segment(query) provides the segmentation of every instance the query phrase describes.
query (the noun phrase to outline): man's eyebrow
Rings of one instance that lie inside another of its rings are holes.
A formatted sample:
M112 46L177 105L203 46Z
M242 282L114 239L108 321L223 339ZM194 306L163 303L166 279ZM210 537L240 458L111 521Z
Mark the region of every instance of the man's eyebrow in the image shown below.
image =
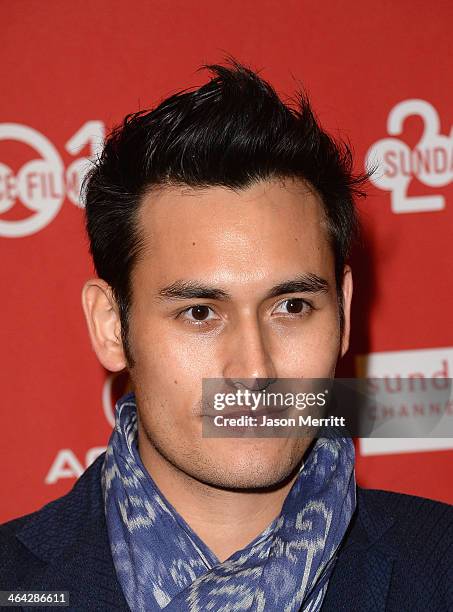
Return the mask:
M269 290L266 295L266 299L278 296L283 294L300 293L326 293L329 289L329 285L328 281L313 273L301 274L294 279L290 279L276 285Z
M222 301L232 299L231 294L224 290L192 280L178 280L165 287L161 288L158 293L158 299L184 300L189 299L206 299ZM328 281L315 274L301 274L295 278L284 281L272 287L265 295L265 300L282 294L301 293L324 293L328 291L329 287Z
M181 300L190 299L200 299L223 300L227 300L231 298L230 294L223 290L195 281L187 281L179 280L159 290L158 294L158 298L165 299Z

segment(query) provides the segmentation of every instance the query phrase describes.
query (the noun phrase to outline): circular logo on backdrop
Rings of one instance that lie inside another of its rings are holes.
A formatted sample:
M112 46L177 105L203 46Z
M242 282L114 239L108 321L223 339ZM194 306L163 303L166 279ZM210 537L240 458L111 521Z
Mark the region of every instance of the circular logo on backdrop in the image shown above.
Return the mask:
M391 206L394 213L412 213L444 210L445 206L445 196L437 192L438 187L446 186L453 181L453 126L449 135L442 134L439 115L435 107L426 101L419 99L411 99L400 102L390 111L387 121L387 131L389 136L374 143L367 152L365 164L368 170L376 169L369 179L379 188L391 193ZM409 146L402 138L405 121L414 115L421 118L424 126L422 136L414 147ZM409 195L409 186L414 179L436 191L429 195Z
M29 146L37 152L39 157L25 164L15 176L11 168L4 163L0 163L0 184L3 188L0 198L0 214L11 210L17 198L32 212L28 218L19 220L0 220L0 236L13 237L30 235L40 230L48 224L58 213L64 200L63 181L63 163L56 149L48 139L32 128L18 124L9 124L0 124L0 140L14 140Z
M23 237L36 233L48 225L58 214L66 197L77 206L81 206L80 197L80 187L93 158L101 152L105 129L102 121L87 121L65 144L66 151L71 155L76 155L89 146L90 157L81 157L76 159L65 169L61 156L51 141L45 136L31 127L15 123L0 124L0 141L13 141L25 145L34 151L37 156L24 164L16 174L7 163L0 161L0 237ZM30 213L26 218L16 219L1 218L12 209L18 200Z

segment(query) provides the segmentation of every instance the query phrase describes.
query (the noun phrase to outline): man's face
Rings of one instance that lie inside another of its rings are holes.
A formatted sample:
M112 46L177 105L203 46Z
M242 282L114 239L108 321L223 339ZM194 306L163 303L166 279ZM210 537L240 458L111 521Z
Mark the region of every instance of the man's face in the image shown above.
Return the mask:
M308 446L310 440L298 438L202 438L202 378L243 379L333 377L341 346L333 254L328 243L321 200L305 185L298 180L276 181L263 182L237 192L219 187L196 190L189 188L166 188L144 197L139 216L140 227L145 239L145 249L133 272L129 343L135 364L131 371L139 414L139 445L142 456L157 453L177 469L201 482L229 488L263 487L278 483L292 472ZM305 288L301 281L309 281Z

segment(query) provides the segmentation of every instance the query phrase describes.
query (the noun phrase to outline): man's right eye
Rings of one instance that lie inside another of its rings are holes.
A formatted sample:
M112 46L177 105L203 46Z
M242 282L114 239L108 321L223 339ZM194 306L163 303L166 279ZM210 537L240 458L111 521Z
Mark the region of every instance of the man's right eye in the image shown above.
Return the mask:
M212 320L220 318L216 316L212 308L206 305L199 305L192 306L180 312L178 316L183 318L193 324L198 325L205 323Z

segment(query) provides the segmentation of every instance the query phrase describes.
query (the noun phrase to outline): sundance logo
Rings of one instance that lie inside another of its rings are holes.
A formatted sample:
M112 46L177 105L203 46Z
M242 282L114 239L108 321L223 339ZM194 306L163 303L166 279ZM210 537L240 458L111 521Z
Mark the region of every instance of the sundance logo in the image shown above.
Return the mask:
M440 133L440 121L436 109L425 100L413 99L400 102L390 111L387 122L387 132L392 137L382 139L373 144L367 153L365 164L368 169L377 168L370 180L380 189L391 192L391 208L394 213L409 213L427 211L438 211L445 208L445 197L438 193L423 196L407 195L409 187L414 178L435 191L447 185L453 180L453 128L448 136ZM402 134L405 120L414 115L421 117L424 124L424 130L421 138L412 150L403 140L394 137Z
M420 399L420 392L429 384L439 389L447 387L447 379L453 378L453 347L443 348L373 353L357 357L357 377L370 379L370 388L378 384L386 394L398 393L404 379L409 388L414 390L414 399L391 407L392 414L387 413L384 417L393 419L396 426L403 424L406 429L417 428L417 420L428 417L435 407L437 412L443 409L447 418L453 418L451 401L442 406L423 405ZM395 438L360 438L361 455L368 455L453 449L453 438L433 437L427 438Z
M40 231L50 223L58 213L66 197L76 206L80 206L80 187L84 176L90 165L90 160L98 155L102 148L105 129L102 121L87 121L65 144L65 151L74 158L66 168L58 151L52 142L44 135L32 128L21 124L9 123L0 124L0 141L13 141L21 144L24 151L32 150L31 158L18 171L14 171L10 160L0 160L0 237L20 238ZM27 209L28 216L14 219L14 210L19 203ZM76 157L87 147L89 151L89 157Z

